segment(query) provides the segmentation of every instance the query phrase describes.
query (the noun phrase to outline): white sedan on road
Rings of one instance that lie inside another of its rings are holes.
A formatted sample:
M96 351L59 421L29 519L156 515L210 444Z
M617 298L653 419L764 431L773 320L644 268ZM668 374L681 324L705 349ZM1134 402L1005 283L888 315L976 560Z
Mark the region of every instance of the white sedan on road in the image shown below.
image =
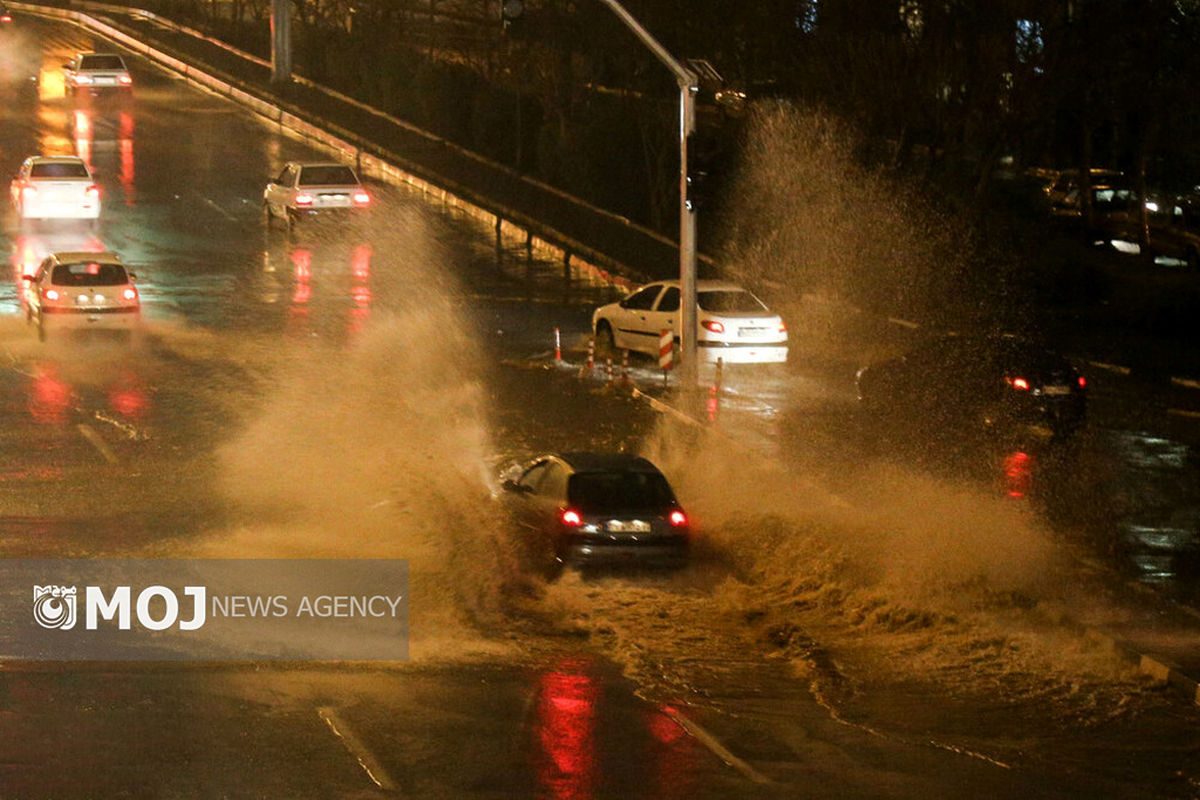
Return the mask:
M697 342L700 361L713 364L719 359L726 363L778 363L787 361L788 337L786 326L782 319L753 294L735 283L702 279L697 282L698 314ZM646 285L620 301L600 307L593 314L592 326L599 345L610 350L626 349L658 356L661 331L671 330L677 343L680 305L680 285L678 281L661 281Z
M277 177L270 181L264 190L263 205L268 224L275 217L283 218L291 228L303 216L331 217L360 212L370 207L371 199L352 168L343 164L289 162Z
M48 256L33 273L23 275L28 320L37 324L40 339L45 340L48 328L99 328L132 331L140 325L140 296L133 282L134 276L114 252L78 252L56 252Z
M101 210L100 191L86 163L76 156L31 156L24 161L10 185L11 198L20 220L68 219L97 220Z

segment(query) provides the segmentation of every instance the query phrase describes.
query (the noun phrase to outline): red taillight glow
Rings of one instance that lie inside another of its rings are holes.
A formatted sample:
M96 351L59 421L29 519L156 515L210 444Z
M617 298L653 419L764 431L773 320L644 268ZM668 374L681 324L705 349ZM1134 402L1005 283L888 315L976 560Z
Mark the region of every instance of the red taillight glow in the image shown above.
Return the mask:
M128 287L123 291L122 295L125 300L136 300L138 296L136 289L132 287Z
M578 512L572 509L566 509L561 512L560 519L564 525L572 527L579 527L582 523L582 517Z
M672 526L677 527L687 526L689 520L683 511L677 509L672 511L669 516L669 521Z
M0 23L8 23L12 22L12 18L10 14L0 15Z
M785 323L781 321L779 325L778 330L781 334L787 331L787 327Z
M1014 377L1008 379L1008 383L1015 389L1023 391L1027 391L1030 387L1028 380L1022 377Z
M353 202L357 205L368 205L370 202L370 196L364 192L355 192L353 195Z
M85 193L89 198L98 199L100 195L100 188L95 185L90 185L85 191Z
M1079 376L1078 381L1078 386L1081 388L1086 388L1087 382L1084 376Z
M132 85L132 80L131 76L127 75L121 75L118 80L121 85Z
M58 300L60 296L57 290L53 289L48 289L44 291L43 296L48 300Z
M703 320L701 323L702 327L713 333L724 333L725 331L724 325L721 322L713 320Z
M303 205L308 206L313 204L314 200L313 196L306 194L298 194L295 198L296 205Z

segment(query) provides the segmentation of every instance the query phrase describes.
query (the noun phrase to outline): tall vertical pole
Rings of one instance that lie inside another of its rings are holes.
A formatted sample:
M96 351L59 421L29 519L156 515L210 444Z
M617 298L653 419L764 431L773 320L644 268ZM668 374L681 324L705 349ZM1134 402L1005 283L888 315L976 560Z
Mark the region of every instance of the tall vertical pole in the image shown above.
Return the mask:
M681 293L680 336L681 342L679 383L687 393L695 389L698 379L698 346L697 342L698 316L696 261L696 214L694 206L688 200L688 140L695 127L695 95L698 88L694 85L680 85L680 201L679 205L680 227L680 289Z
M680 90L680 243L679 248L681 303L680 328L680 386L694 395L698 376L696 266L696 224L695 211L687 203L687 140L695 125L695 95L698 91L697 77L691 70L672 56L617 0L598 0L613 11L618 17L674 75Z
M292 0L272 0L272 8L270 24L272 48L271 71L271 82L277 84L290 83L292 76Z

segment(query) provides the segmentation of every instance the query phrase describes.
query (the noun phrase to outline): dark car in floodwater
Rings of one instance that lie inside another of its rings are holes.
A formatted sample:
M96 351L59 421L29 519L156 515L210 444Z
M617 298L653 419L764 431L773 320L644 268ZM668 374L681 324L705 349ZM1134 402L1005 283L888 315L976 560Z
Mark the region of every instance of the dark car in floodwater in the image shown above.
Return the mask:
M690 547L691 532L689 520L664 475L649 460L633 455L618 453L573 452L542 455L525 464L515 476L502 483L513 516L527 540L523 549L555 574L564 565L583 567L610 567L633 566L672 567L685 565Z
M1039 432L1062 438L1076 431L1086 421L1086 380L1064 356L1038 341L1016 337L943 335L929 339L899 357L861 368L857 374L857 391L861 409L871 420L892 423L931 434L953 436L978 432L1015 433Z

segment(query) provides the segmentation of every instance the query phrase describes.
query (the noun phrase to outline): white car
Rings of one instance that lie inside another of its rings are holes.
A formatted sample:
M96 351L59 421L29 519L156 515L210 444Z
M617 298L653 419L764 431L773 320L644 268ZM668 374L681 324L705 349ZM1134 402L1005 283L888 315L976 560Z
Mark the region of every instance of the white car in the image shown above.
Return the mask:
M335 163L314 163L288 162L277 177L269 182L264 191L263 205L268 224L276 217L286 220L290 229L303 216L339 216L363 211L370 207L371 199L351 167Z
M81 90L97 94L108 91L127 92L132 90L132 77L122 57L118 54L104 53L77 53L71 61L63 64L65 90L69 95Z
M11 198L20 220L70 219L97 220L101 209L100 191L86 163L76 156L31 156L25 160L10 185Z
M713 364L719 359L726 363L779 363L787 361L788 337L785 322L753 294L735 283L701 279L697 284L698 314L697 344L700 361ZM599 345L614 350L626 349L658 356L662 330L672 330L677 343L680 305L680 281L661 281L646 285L620 301L600 307L593 314L592 327Z
M140 295L133 283L134 275L128 271L118 255L111 252L72 252L53 253L45 258L34 273L23 275L28 322L36 322L40 339L45 340L48 328L97 328L131 330L140 325Z

